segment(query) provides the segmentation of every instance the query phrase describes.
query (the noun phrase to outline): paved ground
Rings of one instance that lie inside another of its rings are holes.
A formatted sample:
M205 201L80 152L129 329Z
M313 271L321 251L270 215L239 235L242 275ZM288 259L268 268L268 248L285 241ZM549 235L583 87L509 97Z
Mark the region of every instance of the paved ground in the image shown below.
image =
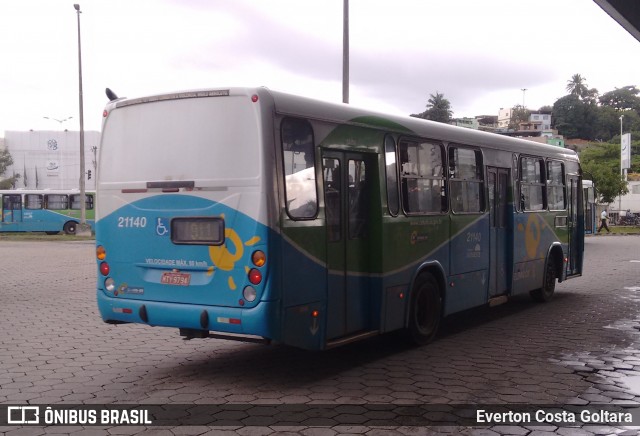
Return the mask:
M0 427L7 435L68 433L79 434L234 434L253 435L295 433L314 435L355 434L515 434L519 435L572 434L637 434L637 427L603 426L568 427L512 425L468 427L459 419L450 426L422 426L398 425L389 406L432 404L434 419L447 421L457 410L444 408L439 415L438 408L450 404L573 405L640 404L640 261L640 237L602 236L587 238L585 276L559 285L553 303L536 305L524 297L490 310L480 310L447 320L437 342L418 349L407 345L392 335L321 353L307 352L286 347L246 344L215 340L182 341L176 330L135 325L111 326L102 323L95 307L93 245L89 242L0 241L0 403L49 405L72 404L239 404L240 410L221 410L221 426L157 427ZM285 404L310 416L306 421L287 426L269 425L268 412L292 412L285 408L268 409L269 405ZM251 426L238 426L237 422L250 407L265 414ZM319 405L344 404L331 415Z

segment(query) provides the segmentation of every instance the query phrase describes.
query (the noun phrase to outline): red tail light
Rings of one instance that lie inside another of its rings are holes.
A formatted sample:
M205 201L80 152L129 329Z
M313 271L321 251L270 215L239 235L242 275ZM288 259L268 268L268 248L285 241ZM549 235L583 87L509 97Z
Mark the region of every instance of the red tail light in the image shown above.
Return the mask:
M108 275L110 271L110 267L108 263L106 262L102 262L99 267L100 271L103 276L107 276Z
M249 280L253 285L257 285L261 282L262 278L262 275L260 271L254 268L249 271Z

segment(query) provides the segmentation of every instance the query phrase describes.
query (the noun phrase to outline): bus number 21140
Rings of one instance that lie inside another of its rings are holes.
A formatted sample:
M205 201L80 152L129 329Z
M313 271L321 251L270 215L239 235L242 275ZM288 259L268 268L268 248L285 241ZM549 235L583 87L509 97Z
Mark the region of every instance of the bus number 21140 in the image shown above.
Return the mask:
M147 217L118 217L118 228L142 228L146 227L147 223Z

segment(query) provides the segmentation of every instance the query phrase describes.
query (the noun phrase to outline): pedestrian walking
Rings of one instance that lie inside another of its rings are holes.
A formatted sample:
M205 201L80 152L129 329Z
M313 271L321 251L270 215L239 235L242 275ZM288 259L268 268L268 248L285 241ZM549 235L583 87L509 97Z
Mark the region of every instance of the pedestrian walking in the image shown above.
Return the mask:
M607 233L610 233L610 229L608 227L607 222L608 218L608 214L606 209L604 209L601 214L601 223L597 231L599 234L603 227L604 228L607 230Z

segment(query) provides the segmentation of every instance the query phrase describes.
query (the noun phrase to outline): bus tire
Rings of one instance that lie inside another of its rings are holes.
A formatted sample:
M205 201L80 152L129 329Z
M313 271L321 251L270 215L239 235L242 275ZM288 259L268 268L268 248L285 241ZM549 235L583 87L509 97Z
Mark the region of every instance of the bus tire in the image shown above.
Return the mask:
M432 341L436 336L439 326L442 314L442 300L437 282L431 274L423 274L417 278L412 292L409 311L408 331L409 337L416 345L424 345Z
M534 290L530 292L531 297L538 302L547 302L551 300L553 296L555 291L556 275L556 269L553 261L553 257L549 255L545 268L543 283L542 287Z
M69 221L64 224L63 229L64 233L68 235L75 235L77 228L77 223L74 221Z

